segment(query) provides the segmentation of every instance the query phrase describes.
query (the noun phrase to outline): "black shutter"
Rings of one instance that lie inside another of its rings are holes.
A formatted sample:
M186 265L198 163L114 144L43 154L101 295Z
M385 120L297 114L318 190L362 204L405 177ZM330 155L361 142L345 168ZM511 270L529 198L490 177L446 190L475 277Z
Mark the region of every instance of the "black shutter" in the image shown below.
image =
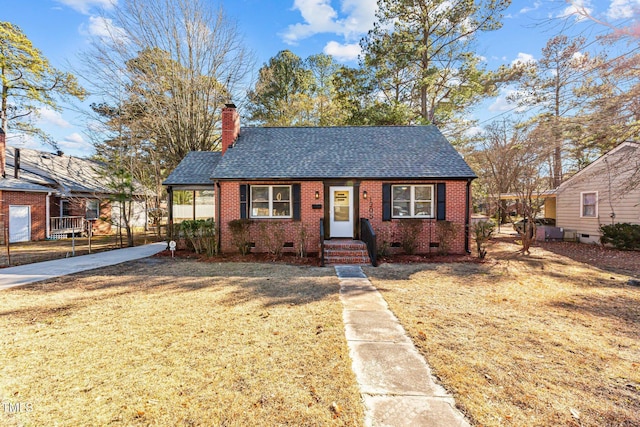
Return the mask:
M382 184L382 211L383 209L382 218L383 221L391 221L391 184Z
M246 184L240 184L240 219L245 219L249 216L247 214L248 212L248 199L247 201L248 185Z
M301 217L301 184L293 184L292 187L293 214L293 220L300 221Z
M437 215L436 219L439 221L443 221L446 220L446 188L445 183L437 183Z

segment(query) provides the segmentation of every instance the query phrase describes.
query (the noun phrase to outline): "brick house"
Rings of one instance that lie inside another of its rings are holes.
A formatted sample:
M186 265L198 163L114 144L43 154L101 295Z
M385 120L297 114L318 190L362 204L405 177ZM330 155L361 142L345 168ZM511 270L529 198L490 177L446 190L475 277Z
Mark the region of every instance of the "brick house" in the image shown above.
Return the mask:
M275 224L283 231L285 246L294 249L304 242L309 252L338 241L342 243L369 239L371 228L377 237L377 243L387 245L394 251L408 236L416 241L415 253L435 252L442 242L438 241L438 223L446 221L457 231L449 244L449 252L461 254L469 251L470 183L477 176L435 126L322 127L240 127L236 107L229 103L222 113L222 151L207 165L204 154L188 155L164 182L171 196L173 188L198 184L215 190L215 217L222 251L235 251L228 221L245 218L252 220L251 242L257 252L265 251L269 242L265 241L265 233L258 232L262 224Z
M35 150L6 147L4 131L0 130L0 236L8 232L10 242L16 242L66 237L72 233L86 232L90 223L94 234L107 234L111 232L112 224L112 208L110 199L114 191L108 187L105 172L100 164L91 160L65 155L61 152L51 153Z

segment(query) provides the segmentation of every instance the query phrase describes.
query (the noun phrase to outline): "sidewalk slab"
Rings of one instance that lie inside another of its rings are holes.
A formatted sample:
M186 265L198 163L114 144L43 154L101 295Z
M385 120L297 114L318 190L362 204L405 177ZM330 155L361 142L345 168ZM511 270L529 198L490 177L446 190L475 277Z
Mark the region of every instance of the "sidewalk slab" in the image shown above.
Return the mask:
M166 249L166 241L151 244L107 251L91 254L36 263L0 269L0 290L45 280L57 277L103 267L114 265L133 260L149 257Z
M368 394L382 394L441 397L447 395L446 391L440 386L434 383L429 370L424 360L412 344L388 343L373 343L351 342L351 351L353 362L353 368L363 393Z
M372 408L365 421L365 425L380 427L386 426L399 427L432 426L461 427L469 427L470 425L466 420L454 407L454 402L452 398L442 398L403 396L365 396L364 400L367 407Z
M387 310L375 310L371 311L359 310L344 310L345 331L347 340L354 341L373 341L378 342L411 343L404 330L392 313Z

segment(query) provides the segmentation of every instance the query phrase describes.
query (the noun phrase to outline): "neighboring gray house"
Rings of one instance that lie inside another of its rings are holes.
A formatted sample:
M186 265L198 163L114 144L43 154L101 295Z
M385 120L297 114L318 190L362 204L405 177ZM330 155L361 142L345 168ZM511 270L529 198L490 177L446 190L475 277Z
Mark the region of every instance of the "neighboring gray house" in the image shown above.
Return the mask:
M580 242L599 243L601 234L598 228L602 225L617 223L631 223L640 224L640 143L627 141L621 144L601 157L566 181L557 190L557 226L569 230L574 230Z

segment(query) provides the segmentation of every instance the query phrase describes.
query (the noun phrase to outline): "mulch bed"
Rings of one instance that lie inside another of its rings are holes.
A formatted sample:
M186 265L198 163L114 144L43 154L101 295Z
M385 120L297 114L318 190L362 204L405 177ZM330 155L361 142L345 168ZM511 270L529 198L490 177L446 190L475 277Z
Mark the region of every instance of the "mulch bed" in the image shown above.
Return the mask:
M548 251L603 269L640 277L640 251L623 251L594 244L589 244L570 242L535 242L533 246L542 248ZM195 259L205 262L248 262L279 263L295 265L320 266L320 260L316 253L312 253L302 258L291 252L284 253L279 257L266 253L250 253L244 256L237 253L222 254L210 257L179 248L175 252L174 257L189 259ZM443 263L478 263L485 262L474 255L441 255L436 253L418 255L396 254L378 257L378 264L388 263L395 264ZM492 239L494 242L501 241L516 244L518 237L514 235L500 235ZM154 256L164 258L172 256L171 252L167 250ZM491 249L488 256L491 257Z
M306 257L299 257L294 253L288 252L284 253L279 257L266 253L250 253L246 255L242 255L238 253L228 253L216 255L212 257L201 254L197 254L192 251L183 249L177 249L173 255L177 258L190 259L196 259L203 262L242 262L275 263L279 263L295 265L320 266L320 260L317 254L310 254ZM164 258L172 256L171 251L165 250L155 255L155 257L160 257Z

